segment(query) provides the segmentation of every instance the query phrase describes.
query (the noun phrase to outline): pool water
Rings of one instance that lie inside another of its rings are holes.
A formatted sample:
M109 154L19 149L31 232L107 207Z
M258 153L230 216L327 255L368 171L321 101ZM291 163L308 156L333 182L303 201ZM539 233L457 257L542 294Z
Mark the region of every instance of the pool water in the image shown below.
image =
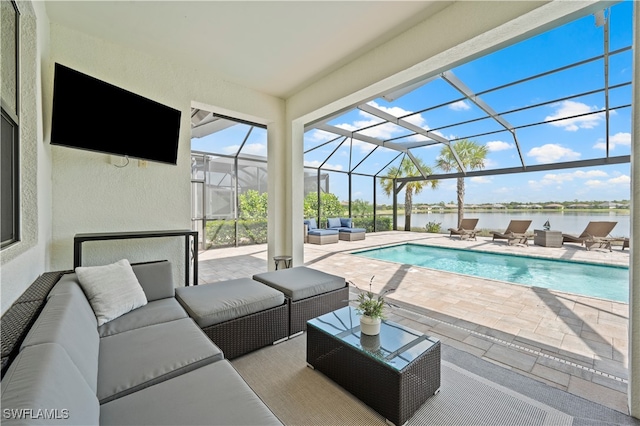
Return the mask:
M629 269L625 267L612 266L510 255L410 244L404 244L357 252L353 254L375 259L407 264L456 273L567 292L628 303L629 291Z

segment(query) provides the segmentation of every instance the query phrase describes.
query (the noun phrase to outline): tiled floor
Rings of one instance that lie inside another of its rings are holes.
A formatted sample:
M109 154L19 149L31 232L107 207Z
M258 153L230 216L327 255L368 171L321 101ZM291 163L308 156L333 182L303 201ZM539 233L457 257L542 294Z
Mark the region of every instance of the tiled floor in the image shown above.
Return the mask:
M305 265L344 277L362 288L367 286L371 277L375 275L373 290L379 292L386 288L397 289L388 298L399 306L389 310L389 318L440 338L445 343L522 374L625 413L628 413L626 393L628 337L628 304L442 272L419 267L369 259L349 254L355 250L411 241L417 243L556 258L604 263L629 266L629 251L614 247L612 252L601 250L587 251L579 245L567 244L561 248L507 246L505 242L495 242L479 237L477 241L463 241L442 235L400 232L368 233L365 240L323 245L305 244ZM268 270L266 245L205 251L200 254L200 284L233 278L246 277Z

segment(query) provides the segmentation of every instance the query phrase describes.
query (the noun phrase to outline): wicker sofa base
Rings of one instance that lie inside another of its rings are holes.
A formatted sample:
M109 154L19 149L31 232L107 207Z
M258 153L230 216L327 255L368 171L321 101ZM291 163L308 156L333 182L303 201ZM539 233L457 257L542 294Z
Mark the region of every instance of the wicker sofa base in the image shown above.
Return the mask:
M347 241L351 241L364 240L365 238L365 232L356 232L352 233L348 232L339 232L339 240Z
M287 303L290 305L289 310L290 317L289 324L289 336L306 330L306 322L311 319L332 311L339 309L348 305L349 293L348 282L345 287L325 293L296 301L287 298Z
M339 236L338 234L326 235L315 235L309 234L308 237L308 243L322 245L322 244L337 243L339 240Z
M232 359L269 345L288 336L289 302L285 301L282 305L259 312L213 325L202 329L209 339L221 349L226 359Z
M2 377L9 365L18 354L21 344L29 330L36 320L45 305L47 296L52 288L59 280L61 276L72 271L57 271L45 273L38 277L10 307L3 315L0 321L1 341Z

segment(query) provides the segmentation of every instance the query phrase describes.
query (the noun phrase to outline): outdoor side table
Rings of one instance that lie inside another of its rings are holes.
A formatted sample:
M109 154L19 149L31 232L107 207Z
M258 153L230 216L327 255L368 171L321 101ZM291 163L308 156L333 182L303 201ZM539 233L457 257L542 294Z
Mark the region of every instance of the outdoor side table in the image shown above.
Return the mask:
M282 262L283 263L285 268L287 269L291 267L292 260L292 256L288 256L282 255L284 256L274 256L273 258L275 265L275 270L278 270L280 262Z
M534 232L534 244L537 245L547 247L553 247L557 248L562 247L563 241L562 231L548 230L543 230L535 229Z
M359 317L353 307L348 306L307 321L307 364L328 377L386 418L388 422L398 425L406 423L430 396L439 391L441 378L440 364L441 356L441 345L439 340L391 321L383 320L380 334L376 336L361 335Z

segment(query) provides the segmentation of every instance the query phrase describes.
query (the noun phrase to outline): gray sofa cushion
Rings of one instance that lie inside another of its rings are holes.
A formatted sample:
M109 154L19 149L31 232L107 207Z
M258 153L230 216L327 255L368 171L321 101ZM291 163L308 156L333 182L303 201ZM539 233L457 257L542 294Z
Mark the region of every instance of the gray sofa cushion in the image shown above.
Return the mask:
M175 297L171 262L167 261L160 261L141 264L131 265L134 273L145 294L148 301L151 301L166 298ZM64 293L80 290L82 293L76 273L70 273L62 276L50 293L49 297L55 294Z
M197 369L188 373L105 404L101 406L100 421L102 425L175 425L177 420L181 425L278 425L282 424L244 381L227 360L223 360Z
M179 319L188 318L187 312L182 307L174 297L170 298L155 300L140 308L134 310L98 327L98 332L101 337L109 336L115 334L151 325L172 321Z
M3 412L2 425L22 424L43 425L59 424L64 425L99 425L100 407L94 392L88 385L63 348L56 344L43 344L24 348L18 355L2 380L1 401ZM6 410L19 410L12 413L19 413L20 408L27 418L17 419L15 415L5 416Z
M62 276L59 280L51 290L47 298L50 298L56 295L61 294L77 293L82 295L86 298L82 289L79 284L76 273L70 273ZM96 324L97 326L97 319Z
M21 348L47 343L57 343L65 350L85 379L89 387L95 392L97 388L99 341L96 318L87 300L81 292L71 290L67 294L56 294L48 300L38 318L22 343Z
M176 297L189 314L198 324L202 328L258 312L284 304L284 294L279 291L248 278L237 279L190 287L181 287L176 290Z
M320 271L303 266L293 268L264 273L254 275L253 279L266 284L282 292L288 297L295 301L303 299L345 287L346 283L343 277L325 273Z
M139 282L143 289L148 301L174 297L174 287L171 262L167 261L160 261L134 265L131 266Z
M219 348L212 343L191 319L187 318L141 328L101 338L100 346L97 395L101 404L179 375L204 365L223 359L223 355Z

